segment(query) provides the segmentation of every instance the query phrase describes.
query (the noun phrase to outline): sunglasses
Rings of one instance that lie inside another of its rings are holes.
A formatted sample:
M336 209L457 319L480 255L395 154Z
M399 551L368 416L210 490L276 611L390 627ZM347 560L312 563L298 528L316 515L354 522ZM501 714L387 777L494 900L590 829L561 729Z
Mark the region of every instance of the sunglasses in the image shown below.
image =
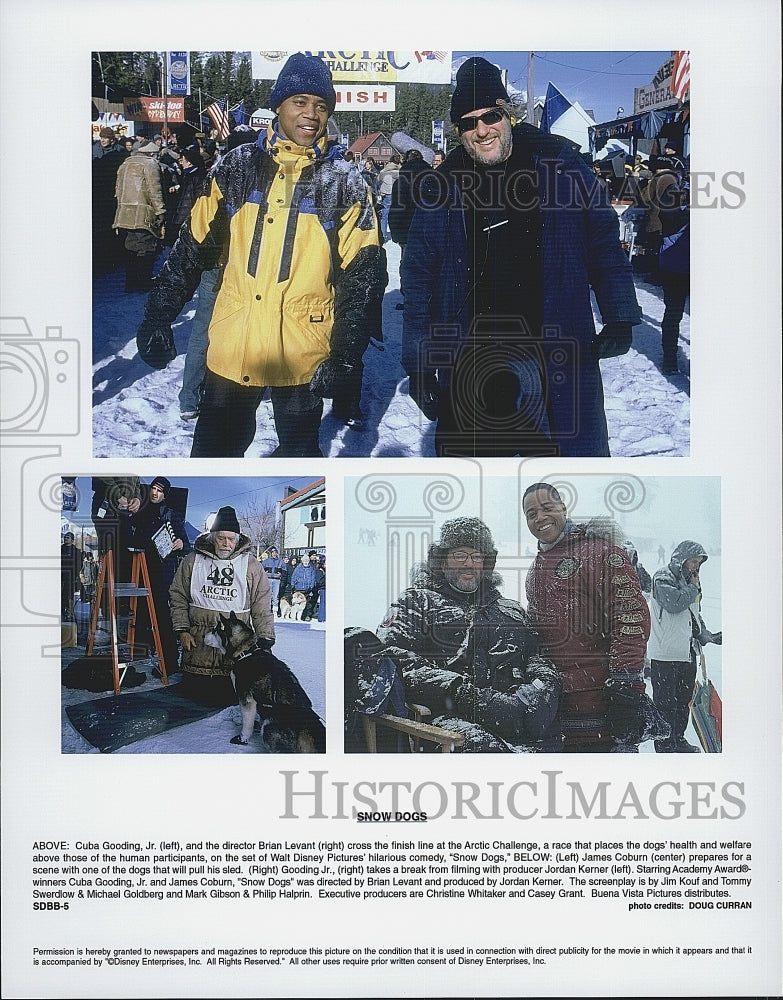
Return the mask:
M505 111L499 108L489 110L478 116L466 116L459 119L456 126L457 131L461 134L476 129L480 122L488 126L494 125L500 122L505 116Z

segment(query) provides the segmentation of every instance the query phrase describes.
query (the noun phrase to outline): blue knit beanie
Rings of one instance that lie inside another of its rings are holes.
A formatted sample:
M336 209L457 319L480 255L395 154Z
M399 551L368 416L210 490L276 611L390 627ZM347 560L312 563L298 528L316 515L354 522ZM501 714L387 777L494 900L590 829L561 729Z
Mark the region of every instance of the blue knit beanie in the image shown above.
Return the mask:
M295 53L289 57L278 77L270 95L270 106L275 113L281 104L289 97L299 94L308 94L320 97L326 102L330 114L335 110L336 96L330 72L325 63L318 57Z

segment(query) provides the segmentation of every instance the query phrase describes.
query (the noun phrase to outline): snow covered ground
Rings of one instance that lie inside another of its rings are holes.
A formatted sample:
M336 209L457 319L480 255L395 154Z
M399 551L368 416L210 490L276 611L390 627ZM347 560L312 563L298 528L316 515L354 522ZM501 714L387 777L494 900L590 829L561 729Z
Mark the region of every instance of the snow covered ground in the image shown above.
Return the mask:
M267 753L257 726L246 746L232 745L229 740L241 730L241 713L238 704L204 719L170 729L164 733L143 739L113 751L120 754L190 754ZM275 654L292 668L311 700L315 712L325 721L326 704L325 687L325 623L275 622L276 635ZM75 730L66 713L65 707L102 697L115 698L113 691L102 694L62 687L62 753L98 754L99 750L88 742ZM143 692L162 687L162 681L151 676L156 660L136 660L133 664L136 670L147 674L146 683L130 690L134 692ZM63 650L63 666L85 653L83 647ZM180 673L169 676L170 684L175 685L183 678Z
M145 294L124 292L124 272L95 278L93 289L93 448L95 457L187 457L190 453L194 424L180 420L178 398L184 361L196 299L187 304L173 326L178 356L164 371L153 371L136 356L135 333L143 317ZM680 374L669 378L661 374L660 324L663 312L662 290L636 277L637 296L645 321L634 329L634 344L628 356L601 361L612 455L618 457L658 456L675 457L690 454L690 316L686 312L680 328ZM434 457L434 425L427 421L407 394L408 382L400 364L402 312L394 307L402 300L399 291L399 245L386 243L390 278L383 304L384 351L370 346L365 355L365 373L362 407L367 419L367 430L358 434L330 416L328 400L321 428L321 448L324 455L346 457ZM258 430L247 456L268 456L277 446L270 400L266 399L258 409Z

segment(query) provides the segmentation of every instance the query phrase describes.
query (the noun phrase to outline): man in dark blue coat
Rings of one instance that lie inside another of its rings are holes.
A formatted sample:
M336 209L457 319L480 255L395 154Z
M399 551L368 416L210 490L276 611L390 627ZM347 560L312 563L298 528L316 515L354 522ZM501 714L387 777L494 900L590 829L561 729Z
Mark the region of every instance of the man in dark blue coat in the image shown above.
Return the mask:
M401 272L405 288L403 364L410 377L410 394L428 418L437 419L436 448L438 455L512 456L517 455L608 456L609 450L599 359L624 354L631 348L632 326L641 322L629 261L621 248L617 216L573 143L524 124L514 126L498 68L476 56L459 67L450 112L461 142L438 171L423 176ZM597 336L590 302L593 289L604 324Z

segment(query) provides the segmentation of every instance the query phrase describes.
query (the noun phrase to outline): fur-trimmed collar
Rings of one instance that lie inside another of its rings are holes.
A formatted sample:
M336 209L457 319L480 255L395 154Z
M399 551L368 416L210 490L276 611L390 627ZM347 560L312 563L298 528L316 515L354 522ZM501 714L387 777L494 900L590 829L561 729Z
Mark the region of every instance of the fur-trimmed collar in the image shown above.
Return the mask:
M549 551L556 546L569 535L578 534L586 538L595 538L600 539L615 547L623 548L624 542L626 537L620 526L614 519L604 516L597 516L585 522L575 523L571 519L567 519L562 533L553 543L538 542L538 549L543 552Z

